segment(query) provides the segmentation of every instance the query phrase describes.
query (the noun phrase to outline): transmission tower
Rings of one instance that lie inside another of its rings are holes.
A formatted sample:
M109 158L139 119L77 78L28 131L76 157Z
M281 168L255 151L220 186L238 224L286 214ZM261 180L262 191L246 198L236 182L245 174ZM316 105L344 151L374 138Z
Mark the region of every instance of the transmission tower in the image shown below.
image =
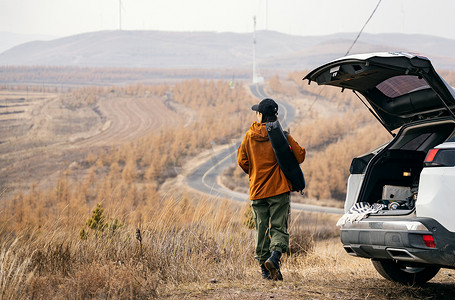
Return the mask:
M119 29L121 32L122 28L122 22L121 17L122 19L121 13L122 3L121 5L121 0L119 0Z
M256 16L253 17L254 22L253 37L253 79L252 77L253 84L260 83L264 82L264 78L259 76L258 77L256 63Z
M257 83L256 65L256 16L254 16L253 19L254 23L253 34L253 79L252 77L253 83Z

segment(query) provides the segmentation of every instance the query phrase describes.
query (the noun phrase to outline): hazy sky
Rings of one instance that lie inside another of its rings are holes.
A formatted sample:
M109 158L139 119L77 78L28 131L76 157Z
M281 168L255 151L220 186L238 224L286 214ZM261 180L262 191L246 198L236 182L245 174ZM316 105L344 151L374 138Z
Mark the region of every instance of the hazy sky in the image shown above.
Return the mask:
M205 31L253 32L253 16L257 17L257 30L265 29L298 35L321 35L342 32L358 32L366 21L377 4L379 0L204 0L121 0L122 29L129 30ZM93 31L119 29L119 0L0 0L0 31L17 33L50 35L58 37ZM370 33L392 32L397 33L421 33L455 39L455 26L452 22L455 15L455 0L382 0L378 9L364 31Z

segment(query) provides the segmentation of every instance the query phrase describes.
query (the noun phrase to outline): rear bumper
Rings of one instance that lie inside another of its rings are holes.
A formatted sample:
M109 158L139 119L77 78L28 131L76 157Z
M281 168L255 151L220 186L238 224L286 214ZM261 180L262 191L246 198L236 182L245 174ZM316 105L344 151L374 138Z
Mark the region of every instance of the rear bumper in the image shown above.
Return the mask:
M407 219L399 218L388 218L371 216L357 223L350 224L346 224L341 227L341 241L346 252L353 256L368 258L383 259L393 259L397 260L423 264L429 264L449 268L455 268L455 233L449 231L436 221L430 218L411 218ZM432 235L435 242L436 248L432 248L425 245L423 238L424 235Z

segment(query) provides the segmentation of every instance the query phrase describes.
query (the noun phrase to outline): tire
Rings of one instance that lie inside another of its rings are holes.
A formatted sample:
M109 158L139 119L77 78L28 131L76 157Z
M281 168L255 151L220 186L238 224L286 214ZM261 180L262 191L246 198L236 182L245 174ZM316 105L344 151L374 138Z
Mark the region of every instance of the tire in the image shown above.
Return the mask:
M393 260L376 260L372 260L373 265L380 275L389 280L400 283L410 285L420 285L425 283L433 278L439 271L440 267L416 265L412 266L405 264L405 263Z

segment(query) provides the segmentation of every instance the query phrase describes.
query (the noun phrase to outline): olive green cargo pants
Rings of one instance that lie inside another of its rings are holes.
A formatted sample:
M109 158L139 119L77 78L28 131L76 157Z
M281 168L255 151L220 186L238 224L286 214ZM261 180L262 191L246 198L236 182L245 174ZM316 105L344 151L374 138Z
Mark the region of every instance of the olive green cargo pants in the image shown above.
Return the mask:
M252 200L253 215L256 227L255 236L255 257L262 265L270 256L272 251L278 251L282 253L287 251L289 244L289 235L287 231L288 227L288 221L290 210L290 196L288 192L283 194L263 199Z

